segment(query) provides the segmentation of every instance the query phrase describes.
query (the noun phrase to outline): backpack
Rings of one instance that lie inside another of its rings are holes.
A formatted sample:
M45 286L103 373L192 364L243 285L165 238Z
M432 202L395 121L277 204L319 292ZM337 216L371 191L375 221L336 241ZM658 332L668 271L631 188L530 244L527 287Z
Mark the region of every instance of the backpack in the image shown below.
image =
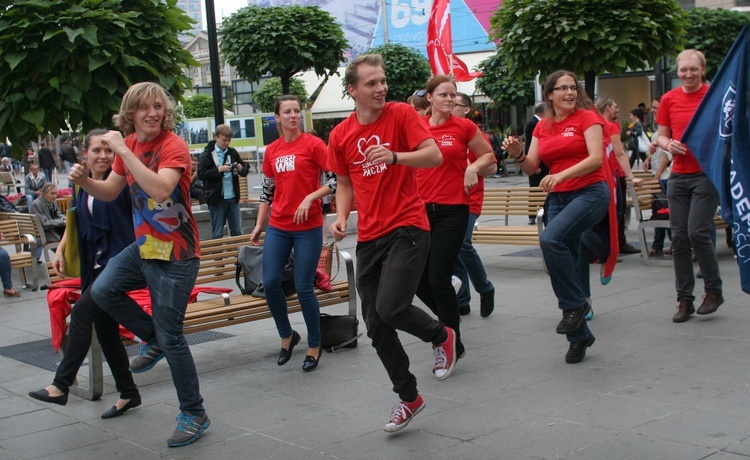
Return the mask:
M241 246L238 250L238 261L236 264L236 273L235 280L238 287L243 295L251 295L256 297L265 298L265 294L262 283L262 256L263 246L248 246ZM282 280L282 289L286 297L293 294L297 291L294 285L294 255L292 251L284 268L284 272ZM240 282L240 271L242 271L244 280L244 287Z

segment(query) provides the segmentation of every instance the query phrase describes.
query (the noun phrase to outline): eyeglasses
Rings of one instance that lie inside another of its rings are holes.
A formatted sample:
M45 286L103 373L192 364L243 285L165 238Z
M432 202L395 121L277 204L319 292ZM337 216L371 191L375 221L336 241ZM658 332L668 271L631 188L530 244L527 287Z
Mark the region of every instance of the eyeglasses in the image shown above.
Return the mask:
M424 97L426 93L426 90L422 89L421 90L417 90L411 95L414 96Z
M463 104L457 103L454 105L461 107L468 107L468 106Z
M562 85L553 88L553 91L557 91L568 92L566 91L578 92L578 87L574 85L569 86L567 85Z

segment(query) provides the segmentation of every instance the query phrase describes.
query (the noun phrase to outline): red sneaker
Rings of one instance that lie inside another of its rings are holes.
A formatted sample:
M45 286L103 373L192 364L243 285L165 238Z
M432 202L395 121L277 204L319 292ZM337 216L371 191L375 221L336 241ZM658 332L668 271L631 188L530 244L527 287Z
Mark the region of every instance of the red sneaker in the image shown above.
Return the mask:
M402 401L391 409L390 420L384 427L384 431L391 433L398 431L406 427L411 420L426 406L420 394L414 402Z
M433 352L435 360L434 374L438 380L443 380L449 377L453 372L457 360L456 347L456 336L455 331L451 328L445 326L448 336L446 341L437 346L433 346Z

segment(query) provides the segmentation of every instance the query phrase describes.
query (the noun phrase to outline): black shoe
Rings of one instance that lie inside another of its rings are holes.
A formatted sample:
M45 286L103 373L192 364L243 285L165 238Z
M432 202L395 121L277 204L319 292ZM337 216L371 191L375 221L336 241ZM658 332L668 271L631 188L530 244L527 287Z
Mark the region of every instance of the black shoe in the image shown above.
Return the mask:
M584 321L586 315L590 309L590 305L586 302L583 306L577 309L569 310L563 310L562 318L556 329L557 334L568 334L573 332L580 328Z
M68 400L68 394L64 394L60 396L50 396L48 391L45 389L42 389L28 393L29 396L37 400L44 402L56 404L63 406L65 406Z
M589 338L584 340L570 343L569 349L565 356L566 363L576 363L581 362L584 358L586 354L586 349L591 346L595 342L595 338L592 334Z
M121 416L123 414L130 409L140 406L142 402L141 398L139 393L132 398L120 409L119 409L114 405L107 411L101 415L101 419L109 419Z
M281 348L279 352L277 363L280 367L285 364L291 359L293 348L300 342L301 338L299 334L295 331L293 331L292 338L290 345L288 350Z
M494 310L495 304L495 291L494 287L489 291L480 295L480 313L481 317L485 318L491 315Z
M303 364L302 369L307 372L312 371L317 368L320 358L322 354L322 347L318 347L319 350L318 357L316 358L310 355L306 355Z
M702 303L697 310L697 314L702 315L707 315L716 312L720 305L724 303L723 295L720 293L706 292L703 298L703 302Z
M536 225L536 218L532 218L534 217L528 219L528 225L532 226L535 225Z
M622 254L634 254L642 252L628 243L625 243L621 245L620 246L619 252Z
M470 305L464 305L458 307L458 311L460 316L465 316L470 314L471 313L471 309Z

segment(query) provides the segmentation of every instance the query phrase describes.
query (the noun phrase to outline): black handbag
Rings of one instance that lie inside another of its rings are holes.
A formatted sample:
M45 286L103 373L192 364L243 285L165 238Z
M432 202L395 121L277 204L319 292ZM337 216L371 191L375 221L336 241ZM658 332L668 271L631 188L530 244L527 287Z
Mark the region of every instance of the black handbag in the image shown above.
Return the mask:
M357 339L364 334L358 332L358 326L359 322L355 315L332 315L321 313L320 321L321 339L321 347L329 352L334 352L342 348L357 348Z

